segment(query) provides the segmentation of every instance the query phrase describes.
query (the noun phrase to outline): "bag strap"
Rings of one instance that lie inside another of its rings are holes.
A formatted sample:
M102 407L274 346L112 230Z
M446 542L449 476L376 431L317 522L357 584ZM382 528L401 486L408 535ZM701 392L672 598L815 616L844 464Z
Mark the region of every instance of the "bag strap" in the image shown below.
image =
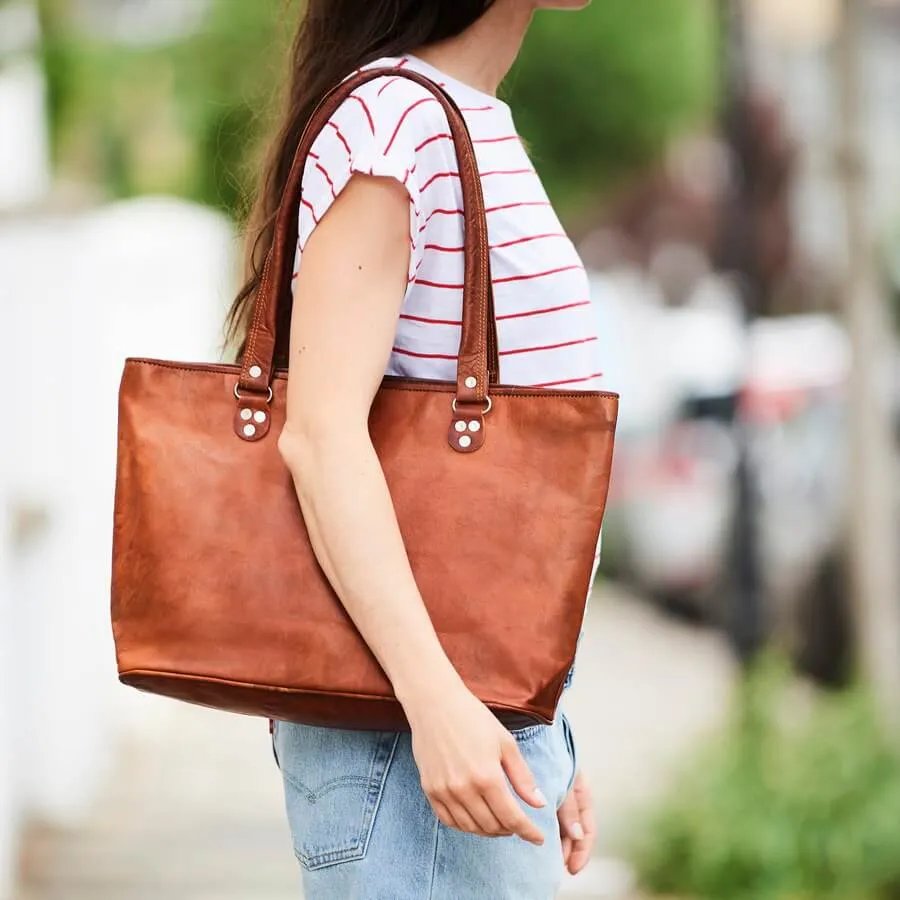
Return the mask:
M456 393L451 436L456 421L467 416L470 420L486 413L490 407L488 384L497 383L499 370L495 318L491 285L487 223L483 193L474 148L464 119L454 100L436 83L414 71L391 67L358 71L327 94L313 114L300 140L276 216L273 244L266 258L235 394L241 399L249 395L254 398L254 406L260 406L261 394L271 398L279 299L289 293L299 225L297 210L300 202L305 165L315 139L339 107L357 88L374 79L385 76L403 77L418 83L434 95L446 113L458 161L464 208L464 276L462 330L458 359ZM483 441L483 430L478 429L459 447L459 432L450 444L459 450L477 449ZM267 428L250 437L240 428L237 433L245 440L260 439Z

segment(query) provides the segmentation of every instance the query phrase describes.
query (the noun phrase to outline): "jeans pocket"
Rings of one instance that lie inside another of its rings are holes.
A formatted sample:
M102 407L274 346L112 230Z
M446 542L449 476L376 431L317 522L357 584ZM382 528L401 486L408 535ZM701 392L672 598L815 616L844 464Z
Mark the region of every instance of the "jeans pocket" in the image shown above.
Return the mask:
M314 870L365 857L387 775L399 737L398 733L351 731L315 727L279 722L275 731L274 746L284 782L287 812L296 856L305 869Z

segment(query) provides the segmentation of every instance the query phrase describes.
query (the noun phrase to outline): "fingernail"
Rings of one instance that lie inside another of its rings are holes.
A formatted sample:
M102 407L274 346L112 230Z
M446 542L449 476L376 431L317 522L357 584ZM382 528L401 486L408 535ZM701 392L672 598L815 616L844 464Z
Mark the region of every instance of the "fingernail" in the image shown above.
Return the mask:
M537 802L541 805L546 805L546 800L542 792L539 787L536 787L533 792L533 796L536 802Z
M569 831L570 835L574 840L579 841L583 840L585 836L583 828L581 824L576 822L569 825Z

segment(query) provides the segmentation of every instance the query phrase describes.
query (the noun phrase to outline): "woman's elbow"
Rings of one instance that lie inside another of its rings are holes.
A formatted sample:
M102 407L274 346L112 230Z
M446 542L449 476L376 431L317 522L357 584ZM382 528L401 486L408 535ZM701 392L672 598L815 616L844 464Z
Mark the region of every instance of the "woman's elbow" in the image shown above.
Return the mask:
M313 429L305 422L288 421L282 429L277 440L277 447L282 460L295 479L301 479L312 467L317 454Z
M358 428L352 423L337 419L332 416L324 417L307 414L300 417L289 418L279 435L277 445L280 456L296 481L302 481L315 478L325 464L360 440L369 441L367 427Z

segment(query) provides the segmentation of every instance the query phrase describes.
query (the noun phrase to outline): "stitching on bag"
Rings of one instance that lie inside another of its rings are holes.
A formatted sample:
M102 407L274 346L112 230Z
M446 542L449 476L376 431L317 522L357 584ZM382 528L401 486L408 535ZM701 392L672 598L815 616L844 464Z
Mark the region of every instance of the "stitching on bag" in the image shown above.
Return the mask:
M559 392L551 389L539 389L513 385L497 385L492 387L492 394L512 399L531 398L537 397L546 399L579 398L591 398L606 397L619 399L620 395L614 392L592 391ZM235 374L224 368L209 368L207 364L186 365L180 363L142 359L127 359L128 364L141 365L185 372L202 372L207 374L230 375ZM410 392L426 392L435 385L411 387L387 383L384 387L390 390ZM453 393L456 385L452 382L446 382L447 387L439 390L448 393ZM274 376L274 380L286 380L286 376L280 373Z

